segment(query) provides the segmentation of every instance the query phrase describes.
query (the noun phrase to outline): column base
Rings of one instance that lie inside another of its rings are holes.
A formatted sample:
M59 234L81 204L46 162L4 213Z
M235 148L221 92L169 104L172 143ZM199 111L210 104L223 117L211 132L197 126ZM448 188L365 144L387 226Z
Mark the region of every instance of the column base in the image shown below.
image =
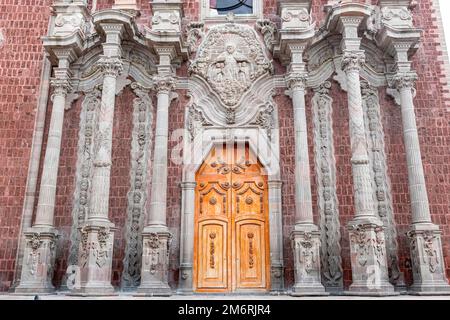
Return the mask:
M381 296L400 295L395 291L394 287L389 281L386 252L384 233L381 221L375 218L371 218L356 219L349 224L350 246L352 273L353 282L346 294L352 295L375 296Z
M292 289L291 296L306 296L329 295L329 293L325 291L325 289L321 282L320 261L320 234L317 227L311 224L304 224L306 225L297 224L291 234L292 246L294 254L294 269L295 283Z
M409 289L407 293L417 295L445 295L450 294L450 286L445 274L445 266L443 256L441 238L441 232L438 226L430 223L422 224L415 224L407 234L410 241L410 249L413 273L413 284Z
M111 283L112 264L114 233L115 229L113 223L88 222L80 228L81 236L81 241L79 249L78 265L78 269L79 276L75 278L75 282L70 295L83 296L108 296L116 294L115 290Z
M137 290L136 296L168 296L172 295L172 291L168 283L169 251L170 243L172 237L166 226L147 226L143 231L143 251L141 277L141 284Z
M18 294L32 295L37 294L49 294L54 293L55 289L52 283L52 279L54 270L55 257L56 239L58 236L56 229L49 227L50 228L40 227L33 227L24 232L26 242L24 251L23 262L20 281L14 292Z
M193 269L192 265L188 264L182 264L180 267L180 276L179 283L177 291L177 293L184 294L192 294L193 292Z

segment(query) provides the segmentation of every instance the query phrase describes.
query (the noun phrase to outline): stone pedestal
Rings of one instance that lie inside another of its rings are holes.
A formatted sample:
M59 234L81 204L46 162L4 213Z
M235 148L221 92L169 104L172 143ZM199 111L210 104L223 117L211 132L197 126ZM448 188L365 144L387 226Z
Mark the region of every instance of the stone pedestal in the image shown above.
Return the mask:
M422 224L417 226L413 225L411 230L407 234L410 240L410 248L413 273L413 284L409 289L409 294L422 295L450 295L450 287L445 275L445 265L443 257L441 238L441 232L438 226L431 224Z
M29 229L24 233L25 237L26 246L25 246L21 278L19 286L15 288L15 293L20 294L29 294L33 295L38 294L48 294L53 293L55 289L51 282L54 270L53 266L54 266L55 259L57 231L52 228L39 228L35 227Z
M78 259L79 265L79 284L75 283L74 289L72 294L79 295L110 295L114 294L114 289L111 283L111 276L114 234L114 225L110 223L95 225L88 223L80 228L81 236Z
M293 251L294 252L295 284L292 289L291 296L307 296L328 295L321 283L320 260L320 234L317 227L313 225L308 226L296 226L296 227L291 236Z
M382 222L372 218L373 219L356 219L349 224L351 262L352 270L352 283L349 288L349 291L345 294L356 295L375 296L398 295L393 286L389 282L386 253L386 248Z
M142 260L141 283L137 291L137 296L169 296L173 293L168 283L169 250L170 242L172 237L169 231L162 228L145 227L143 234L143 253Z

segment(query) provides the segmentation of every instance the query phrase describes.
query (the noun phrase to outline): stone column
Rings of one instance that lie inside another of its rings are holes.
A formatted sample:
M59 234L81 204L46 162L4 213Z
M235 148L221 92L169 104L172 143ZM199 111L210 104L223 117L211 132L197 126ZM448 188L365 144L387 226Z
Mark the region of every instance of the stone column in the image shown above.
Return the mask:
M410 239L410 245L413 274L413 284L409 290L410 293L422 295L445 294L450 294L450 287L445 275L445 263L443 257L441 238L441 232L438 225L433 224L431 218L421 154L414 109L413 98L414 83L416 79L416 74L412 72L399 72L394 76L392 85L399 90L402 116L404 144L405 145L408 174L409 190L411 202L412 220L412 224L410 230L407 234Z
M180 293L189 294L193 292L193 267L194 229L195 193L196 182L183 182L181 186L183 190L182 209L183 215L181 223L181 237L180 246L181 244L180 253L180 281L178 291Z
M67 94L71 87L69 81L71 74L69 68L70 62L74 60L74 53L70 50L61 49L54 52L58 55L59 62L58 67L54 69L55 78L51 79L51 85L53 89L53 94L51 98L53 103L44 162L42 172L37 210L35 220L33 226L24 232L26 245L25 244L23 263L20 282L15 292L20 293L48 293L54 290L52 283L53 270L55 257L55 243L57 235L57 231L54 227L54 217L57 181L62 137L64 114L66 99Z
M168 127L170 98L170 94L174 87L174 79L169 75L159 75L154 78L154 83L157 94L157 106L154 156L152 174L152 184L150 198L150 209L146 227L143 232L143 253L141 277L141 284L138 290L138 295L155 295L166 296L171 295L171 289L168 284L169 244L172 237L166 225L167 192L168 138Z
M309 295L326 295L325 289L321 283L320 260L320 234L318 228L313 221L312 201L311 190L309 157L305 108L306 70L302 57L305 45L290 45L291 59L290 72L287 77L287 83L290 90L294 112L295 144L295 225L291 236L294 253L295 283L292 289L292 295L296 296Z
M350 238L350 246L353 284L349 288L349 294L364 295L387 295L396 294L393 287L389 282L383 224L376 214L372 187L369 161L365 131L360 78L360 69L364 61L364 52L359 49L361 40L358 36L358 27L364 17L352 16L344 16L340 18L343 35L343 52L342 67L346 74L348 98L349 120L351 148L352 155L351 159L354 191L355 216L348 226Z
M87 221L80 227L81 237L78 262L80 270L80 287L75 289L74 293L85 295L106 295L115 293L111 283L111 276L114 233L114 224L108 219L109 209L110 175L112 162L111 154L117 76L122 72L121 49L121 36L124 25L115 23L100 24L106 35L106 41L103 45L104 54L96 64L103 74L103 83L100 109L98 119L98 127L94 141L94 153L91 197Z

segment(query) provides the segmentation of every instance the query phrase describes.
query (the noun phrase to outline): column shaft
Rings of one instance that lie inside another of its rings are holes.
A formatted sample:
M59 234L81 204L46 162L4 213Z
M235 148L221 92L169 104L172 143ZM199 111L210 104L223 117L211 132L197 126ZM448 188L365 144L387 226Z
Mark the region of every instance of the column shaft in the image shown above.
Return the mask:
M292 99L294 111L295 143L295 202L296 206L295 217L295 224L313 224L312 199L311 193L309 155L305 106L305 89L301 86L297 86L292 89Z
M169 98L169 91L163 90L159 90L157 97L157 115L155 137L155 142L154 159L152 173L152 181L149 218L148 217L148 225L157 226L166 226L167 178L168 148L168 120Z
M53 227L53 222L55 205L56 191L56 187L58 172L62 134L66 92L63 90L58 90L53 97L53 102L51 118L48 136L47 145L43 167L40 189L37 211L34 226L43 227Z
M413 98L411 88L405 86L400 89L401 107L403 126L403 130L404 140L408 170L409 190L411 199L412 219L412 224L421 223L431 223L430 211L421 156L420 146L415 117Z
M91 205L88 218L89 221L109 222L108 216L109 206L110 178L110 174L112 161L111 157L112 143L112 132L114 117L115 98L116 76L109 74L104 74L100 111L98 121L98 128L97 153L95 157L92 181L92 192Z

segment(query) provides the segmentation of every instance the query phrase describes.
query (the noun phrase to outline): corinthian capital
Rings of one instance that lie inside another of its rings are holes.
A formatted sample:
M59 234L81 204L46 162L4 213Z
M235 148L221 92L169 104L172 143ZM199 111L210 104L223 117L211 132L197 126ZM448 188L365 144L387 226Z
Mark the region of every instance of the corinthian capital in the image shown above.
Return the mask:
M175 89L175 81L173 77L168 75L163 76L157 75L153 78L154 85L154 89L158 92L157 93L163 92L161 93L168 93L173 90Z
M99 68L105 76L106 75L116 77L123 72L123 64L120 58L116 57L110 57L102 56L97 63L97 68Z
M399 90L404 88L408 88L413 89L415 84L415 82L417 79L417 75L413 72L409 72L407 73L398 73L393 77L389 83L390 88L391 87Z
M50 83L52 88L53 88L53 93L52 97L57 95L62 96L66 96L69 91L70 93L70 91L72 87L68 79L64 79L54 78L56 79L52 79Z
M365 57L363 52L361 51L344 51L344 54L342 60L342 70L346 71L357 70L359 71L361 67L365 62Z
M292 90L297 89L305 89L306 87L307 75L303 73L291 73L286 77L286 81L288 88Z

